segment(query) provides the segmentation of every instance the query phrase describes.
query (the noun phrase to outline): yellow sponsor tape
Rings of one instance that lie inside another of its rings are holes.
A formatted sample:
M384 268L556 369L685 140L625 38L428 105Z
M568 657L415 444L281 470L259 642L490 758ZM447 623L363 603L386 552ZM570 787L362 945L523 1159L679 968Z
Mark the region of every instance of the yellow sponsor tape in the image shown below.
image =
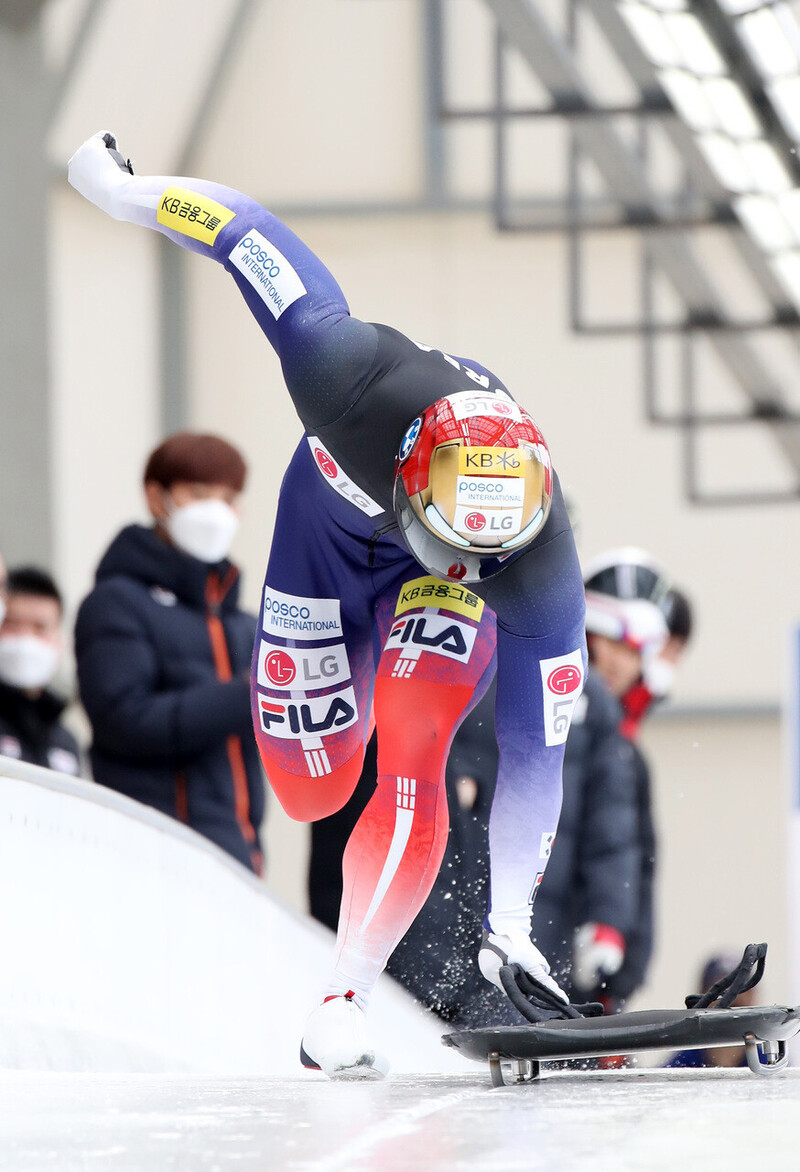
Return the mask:
M516 448L494 447L463 447L459 447L459 462L458 471L459 475L484 475L518 477L524 476L525 464L522 453Z
M425 576L405 583L399 593L395 611L396 616L408 610L423 607L438 607L480 621L484 607L484 601L465 587L454 583L449 583L431 576Z
M158 223L172 230L207 244L213 244L221 230L235 217L236 213L204 195L178 187L168 187L160 198L157 214Z

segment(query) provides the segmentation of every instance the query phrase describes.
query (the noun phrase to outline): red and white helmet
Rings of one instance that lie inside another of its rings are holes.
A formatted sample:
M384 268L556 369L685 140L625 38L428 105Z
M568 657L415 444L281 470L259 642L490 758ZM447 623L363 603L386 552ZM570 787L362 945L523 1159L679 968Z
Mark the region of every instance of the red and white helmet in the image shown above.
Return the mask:
M400 445L394 483L394 509L409 552L431 573L442 578L475 582L502 570L504 559L529 545L545 524L552 502L553 474L549 451L541 433L527 412L508 397L461 391L436 401L411 423Z

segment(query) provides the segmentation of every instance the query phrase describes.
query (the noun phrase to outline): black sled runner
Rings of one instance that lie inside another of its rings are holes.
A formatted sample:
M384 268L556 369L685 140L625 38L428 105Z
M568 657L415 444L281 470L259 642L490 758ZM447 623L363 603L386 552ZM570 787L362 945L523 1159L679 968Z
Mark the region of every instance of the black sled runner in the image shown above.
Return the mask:
M488 1061L493 1086L505 1086L503 1063L510 1063L513 1082L526 1082L538 1079L541 1062L600 1057L663 1049L708 1049L721 1046L744 1045L748 1067L757 1075L770 1075L787 1066L786 1042L800 1030L800 1007L765 1006L741 1008L732 1006L738 995L756 986L763 975L767 944L748 945L738 966L704 994L687 996L685 1010L643 1011L604 1016L601 1004L565 1005L545 987L534 981L517 965L504 965L499 974L507 995L531 1025L464 1030L442 1036L442 1042L474 1060Z

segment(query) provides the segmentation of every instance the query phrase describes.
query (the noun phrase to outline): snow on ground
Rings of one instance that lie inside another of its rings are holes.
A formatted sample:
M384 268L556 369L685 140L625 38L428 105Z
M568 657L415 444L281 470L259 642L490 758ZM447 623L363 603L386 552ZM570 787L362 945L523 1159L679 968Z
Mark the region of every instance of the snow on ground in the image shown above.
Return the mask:
M382 1083L334 1084L315 1074L243 1079L168 1075L74 1074L0 1071L0 1171L7 1172L280 1172L284 1170L404 1172L411 1169L576 1172L716 1172L798 1166L797 1120L800 1116L800 1070L761 1079L744 1070L718 1072L641 1070L546 1074L538 1084L492 1089L486 1070L476 1063L474 1073L454 1075L398 1075Z

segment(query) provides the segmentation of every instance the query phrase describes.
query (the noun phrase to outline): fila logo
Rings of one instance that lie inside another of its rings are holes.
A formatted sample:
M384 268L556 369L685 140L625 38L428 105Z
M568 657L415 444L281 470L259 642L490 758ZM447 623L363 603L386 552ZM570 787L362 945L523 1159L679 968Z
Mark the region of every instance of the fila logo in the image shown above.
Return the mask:
M309 772L311 777L320 777L330 774L332 770L327 752L323 747L318 749L304 749L304 755Z
M395 621L386 642L386 649L398 648L405 649L408 657L412 648L427 651L463 662L468 662L475 642L477 628L448 617L434 614L402 616Z
M540 666L543 694L543 709L545 740L547 746L559 745L566 742L574 709L582 691L584 680L583 660L579 649L568 654L540 661Z
M320 697L312 697L300 702L287 702L258 694L258 707L260 723L263 732L269 736L285 740L300 740L309 737L322 737L336 733L352 726L358 718L357 705L353 688L349 687L339 692Z
M259 652L257 678L259 686L278 691L320 689L349 679L351 674L345 644L338 644L324 648L300 648L278 647L262 639Z
M391 675L396 678L408 678L413 672L418 662L417 659L398 657L392 670Z
M400 809L405 809L413 811L415 809L416 779L397 776L397 807Z

